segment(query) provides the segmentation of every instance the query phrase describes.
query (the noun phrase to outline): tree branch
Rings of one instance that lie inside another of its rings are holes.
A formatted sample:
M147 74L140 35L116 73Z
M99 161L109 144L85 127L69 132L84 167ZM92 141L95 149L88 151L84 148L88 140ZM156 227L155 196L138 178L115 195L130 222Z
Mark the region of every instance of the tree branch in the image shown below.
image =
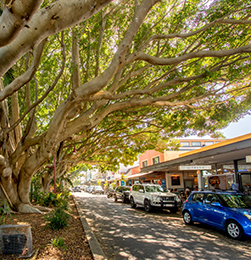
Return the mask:
M21 57L27 52L32 49L36 47L41 41L49 36L61 31L65 29L73 26L90 18L105 6L109 4L113 0L95 0L97 1L89 0L82 1L76 0L59 0L40 10L33 16L31 20L28 24L29 29L25 27L19 34L14 41L13 41L6 46L0 48L1 63L0 66L0 76L4 75L5 72Z
M48 95L54 88L57 85L58 81L62 75L64 70L66 58L65 50L65 46L63 42L63 31L62 33L61 43L62 49L62 53L63 59L60 71L56 78L52 84L47 90L41 98L39 99L28 108L19 119L18 121L17 121L6 131L7 133L13 130L25 117L30 111L45 99Z
M0 47L4 46L8 44L16 38L22 29L26 26L28 27L27 22L32 18L35 13L39 8L43 1L44 0L16 0L14 1L10 1L8 5L4 8L2 15L0 17Z
M20 76L15 79L0 92L0 102L17 91L23 86L29 82L32 79L40 64L41 59L43 50L45 45L47 41L47 39L44 39L39 45L34 52L34 55L33 60L28 70Z

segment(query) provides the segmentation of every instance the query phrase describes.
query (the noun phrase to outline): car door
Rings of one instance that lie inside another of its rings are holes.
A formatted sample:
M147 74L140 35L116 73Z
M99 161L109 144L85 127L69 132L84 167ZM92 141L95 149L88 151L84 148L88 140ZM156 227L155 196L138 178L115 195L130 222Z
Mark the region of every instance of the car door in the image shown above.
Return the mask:
M121 199L121 187L117 187L117 189L116 193L117 199Z
M138 203L138 197L139 189L139 185L134 185L132 189L132 195L134 199L134 202L137 203Z
M221 202L218 195L216 194L211 193L206 195L204 201L204 206L203 217L205 220L207 225L208 224L218 228L222 228L226 215L226 213L223 206L222 207ZM214 205L215 202L220 204L217 205Z
M196 221L203 222L203 217L202 219L203 211L203 205L204 193L198 192L197 192L192 195L193 196L189 206L191 210L193 220Z
M145 190L144 189L143 185L138 185L137 189L136 202L138 204L144 205L143 204L143 198ZM143 189L143 193L142 191Z

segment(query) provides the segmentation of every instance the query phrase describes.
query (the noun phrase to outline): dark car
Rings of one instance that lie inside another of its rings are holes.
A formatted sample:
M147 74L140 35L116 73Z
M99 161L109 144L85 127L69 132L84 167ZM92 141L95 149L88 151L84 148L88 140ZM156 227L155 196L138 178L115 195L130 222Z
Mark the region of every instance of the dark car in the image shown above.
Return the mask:
M193 224L193 222L198 222L209 225L227 232L229 236L235 239L240 239L244 236L251 237L251 197L237 191L194 191L183 204L182 213L185 224Z
M119 186L115 188L114 195L113 194L115 203L118 200L122 200L123 203L128 202L129 202L129 194L131 187L129 186Z
M80 187L76 186L77 187L73 187L72 191L75 192L81 192L82 191Z

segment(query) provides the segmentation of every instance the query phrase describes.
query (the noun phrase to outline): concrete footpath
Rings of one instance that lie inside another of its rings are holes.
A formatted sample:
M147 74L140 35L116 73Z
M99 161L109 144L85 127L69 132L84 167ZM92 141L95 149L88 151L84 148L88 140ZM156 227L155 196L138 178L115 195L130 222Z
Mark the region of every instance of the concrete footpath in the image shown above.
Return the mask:
M107 258L104 253L99 244L95 236L86 220L83 209L82 210L77 199L75 196L73 196L78 212L79 215L83 226L84 231L86 236L92 253L94 260L107 260Z

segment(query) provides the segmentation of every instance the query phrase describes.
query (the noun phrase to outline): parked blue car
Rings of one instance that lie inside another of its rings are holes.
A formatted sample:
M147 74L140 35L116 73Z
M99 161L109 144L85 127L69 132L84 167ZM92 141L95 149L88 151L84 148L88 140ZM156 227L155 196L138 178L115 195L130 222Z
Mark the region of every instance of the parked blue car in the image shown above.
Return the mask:
M251 196L246 195L242 193L235 191L193 191L183 205L182 211L183 217L185 224L193 224L193 222L198 222L209 225L227 232L229 236L235 239L240 239L246 236L251 237Z

